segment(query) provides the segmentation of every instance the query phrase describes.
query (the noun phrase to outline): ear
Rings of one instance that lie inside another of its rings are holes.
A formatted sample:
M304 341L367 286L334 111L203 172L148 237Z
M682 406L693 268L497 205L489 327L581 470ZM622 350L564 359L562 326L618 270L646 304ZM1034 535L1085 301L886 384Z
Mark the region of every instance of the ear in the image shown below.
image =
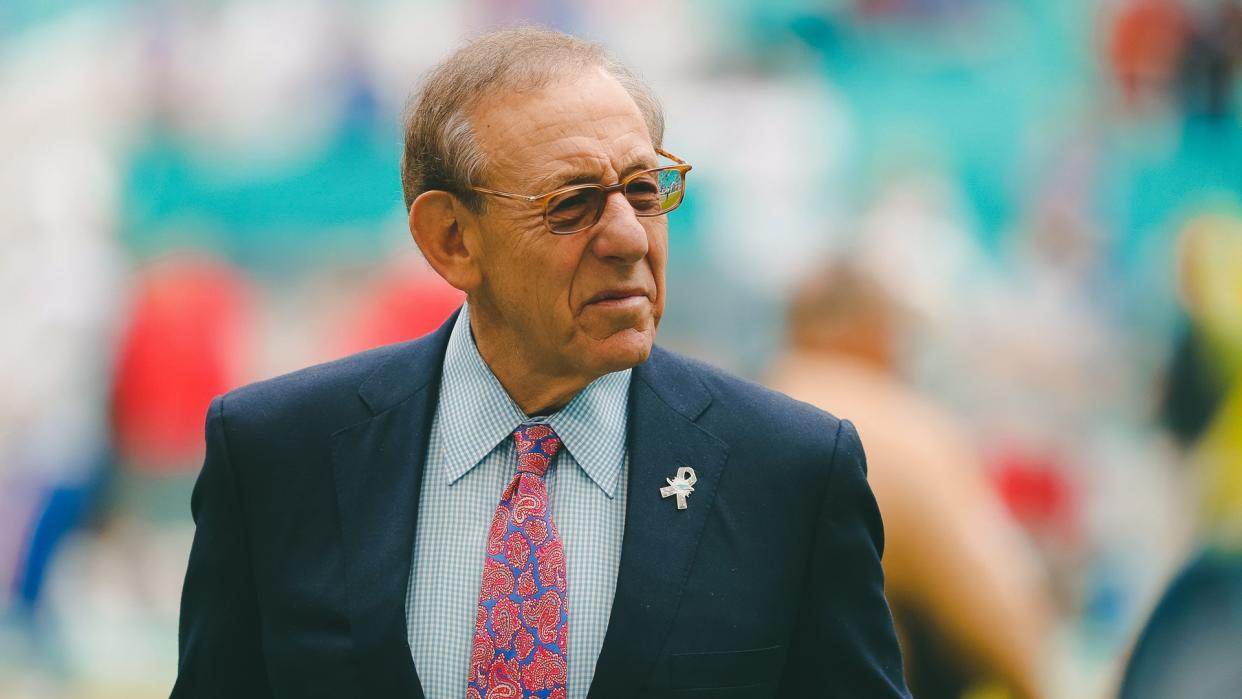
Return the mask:
M416 198L409 209L408 223L411 236L432 268L452 286L469 294L481 284L481 278L477 256L472 250L475 246L467 244L466 237L477 229L477 218L454 196L447 191L432 190L424 192Z

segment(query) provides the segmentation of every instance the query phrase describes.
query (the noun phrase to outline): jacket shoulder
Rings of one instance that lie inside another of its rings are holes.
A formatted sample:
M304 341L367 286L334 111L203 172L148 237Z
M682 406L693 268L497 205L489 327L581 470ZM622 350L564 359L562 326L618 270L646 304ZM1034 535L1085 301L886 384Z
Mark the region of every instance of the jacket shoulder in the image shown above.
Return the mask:
M689 404L680 394L700 392L705 406L694 420L695 424L728 446L730 459L736 466L732 479L746 490L773 488L779 490L784 503L803 503L804 512L816 511L832 483L849 482L867 477L861 443L851 423L818 408L706 363L672 352L664 351L658 356L659 370L646 373L649 385L658 381L665 384L666 403L679 398Z
M223 411L234 426L267 427L294 424L309 428L332 431L363 420L371 414L360 392L361 387L382 368L414 353L421 339L382 346L243 386L226 393L222 398Z
M676 367L676 374L696 380L711 397L711 404L701 419L710 422L721 420L734 421L763 429L766 433L787 436L804 433L833 436L838 430L841 420L833 414L747 379L740 377L708 363L668 350L660 350L660 360Z

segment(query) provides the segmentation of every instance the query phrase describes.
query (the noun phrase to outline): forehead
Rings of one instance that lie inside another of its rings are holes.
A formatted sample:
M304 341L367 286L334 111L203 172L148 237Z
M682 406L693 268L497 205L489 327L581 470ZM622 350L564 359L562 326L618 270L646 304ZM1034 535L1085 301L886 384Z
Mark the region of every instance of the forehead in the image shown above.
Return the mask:
M626 90L613 78L601 69L592 69L553 79L550 84L537 90L505 92L483 99L470 114L475 139L487 157L487 178L492 186L512 186L525 193L541 193L561 185L579 182L612 182L631 170L656 166L656 155L642 114Z

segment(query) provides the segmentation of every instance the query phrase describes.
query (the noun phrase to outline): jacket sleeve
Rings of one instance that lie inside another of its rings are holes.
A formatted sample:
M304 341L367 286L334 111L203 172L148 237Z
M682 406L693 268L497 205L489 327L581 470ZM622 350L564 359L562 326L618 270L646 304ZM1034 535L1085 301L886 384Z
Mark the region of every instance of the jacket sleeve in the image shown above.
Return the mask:
M264 669L256 595L243 505L228 447L224 424L224 397L216 397L209 408L206 426L206 458L191 497L191 508L196 527L181 599L178 674L172 693L172 699L188 699L196 697L266 697L271 695Z
M780 689L780 697L869 698L910 697L903 678L902 661L890 611L884 595L884 581L880 562L883 549L883 529L878 507L866 479L865 456L855 427L847 421L840 421L826 489L817 522L797 624Z

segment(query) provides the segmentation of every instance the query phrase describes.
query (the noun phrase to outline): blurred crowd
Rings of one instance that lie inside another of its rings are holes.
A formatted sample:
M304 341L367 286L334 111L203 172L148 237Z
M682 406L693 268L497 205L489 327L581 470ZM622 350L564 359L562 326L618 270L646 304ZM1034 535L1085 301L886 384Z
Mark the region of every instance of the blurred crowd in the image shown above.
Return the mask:
M885 571L917 698L1241 696L1242 603L1242 0L633 0L626 2L539 0L7 0L0 8L0 451L0 697L164 697L176 671L177 606L191 537L188 496L202 459L204 414L212 396L251 381L434 329L462 300L424 265L407 234L397 173L403 108L418 76L470 34L508 22L538 22L603 42L653 84L667 111L666 146L693 164L686 204L670 216L669 302L660 341L819 405L858 424L888 532Z

